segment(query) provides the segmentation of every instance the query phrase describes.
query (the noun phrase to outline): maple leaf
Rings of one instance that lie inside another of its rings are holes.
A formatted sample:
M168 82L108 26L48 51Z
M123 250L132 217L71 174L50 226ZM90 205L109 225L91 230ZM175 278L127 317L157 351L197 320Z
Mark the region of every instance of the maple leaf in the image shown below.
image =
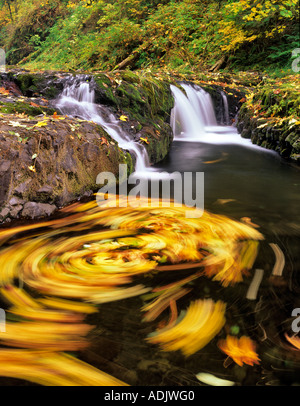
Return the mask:
M30 102L30 105L34 107L41 107L39 105L33 102Z
M108 146L109 144L106 138L105 137L101 137L101 145L105 144L106 145Z
M124 115L122 115L118 118L122 121L127 121L128 119L128 117Z
M28 169L33 172L36 172L36 170L34 166L32 165L33 166L28 166Z
M8 90L3 87L1 87L0 90L0 94L5 95L9 95L10 91L9 93L9 90Z

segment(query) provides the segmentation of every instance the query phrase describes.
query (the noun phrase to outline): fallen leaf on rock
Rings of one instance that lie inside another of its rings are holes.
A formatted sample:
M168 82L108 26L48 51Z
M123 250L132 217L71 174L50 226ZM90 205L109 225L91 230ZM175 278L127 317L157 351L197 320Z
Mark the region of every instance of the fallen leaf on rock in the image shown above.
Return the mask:
M41 121L35 124L34 127L40 127L47 126L48 125L48 121L46 120L42 120L44 121Z
M9 122L8 124L14 127L25 127L27 126L23 125L16 121L9 121Z
M141 137L139 137L141 138L139 139L147 144L149 144L149 142L146 136L145 138Z
M105 137L101 137L101 145L105 144L106 145L108 146L109 144L106 138Z
M5 95L9 95L9 90L7 90L3 87L1 87L0 90L0 94Z

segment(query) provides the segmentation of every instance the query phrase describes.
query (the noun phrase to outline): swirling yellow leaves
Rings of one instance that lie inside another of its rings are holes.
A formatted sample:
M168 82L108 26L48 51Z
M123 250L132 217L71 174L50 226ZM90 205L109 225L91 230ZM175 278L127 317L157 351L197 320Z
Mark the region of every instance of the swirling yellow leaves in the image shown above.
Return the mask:
M147 338L148 341L153 344L159 344L164 351L172 351L181 350L185 356L190 356L204 347L220 332L225 323L225 311L226 305L221 301L215 302L210 299L206 299L202 300L198 300L191 303L182 319L178 321L173 325L169 326L165 329L159 330Z

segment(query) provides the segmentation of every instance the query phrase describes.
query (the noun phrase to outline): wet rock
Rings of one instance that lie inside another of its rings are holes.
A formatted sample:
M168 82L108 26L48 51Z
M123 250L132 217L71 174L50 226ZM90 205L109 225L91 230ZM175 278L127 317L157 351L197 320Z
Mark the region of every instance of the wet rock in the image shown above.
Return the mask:
M61 117L53 100L63 89L67 81L74 82L74 74L59 72L30 72L20 69L14 69L7 72L5 80L16 84L23 94L22 102L16 97L14 92L6 96L0 97L1 112L6 116L0 123L0 210L8 208L10 215L5 209L2 218L16 218L20 216L31 218L47 215L57 208L64 206L82 197L90 196L100 188L96 183L97 175L101 172L110 172L118 176L119 164L128 164L128 175L134 170L134 160L128 151L122 150L101 125L68 116ZM125 72L109 75L97 73L86 77L95 91L96 103L101 102L102 106L98 106L104 118L114 113L117 119L123 115L129 118L125 121L118 121L119 126L138 141L141 136L148 139L146 146L151 164L159 162L168 153L173 137L169 122L173 100L168 83L151 77L141 79L138 73ZM53 107L58 115L53 115ZM1 72L0 80L4 78Z
M11 162L9 160L5 160L0 163L0 173L3 177L3 174L9 170L11 166Z
M249 128L244 128L241 133L241 137L244 138L251 138L251 130L247 129Z
M61 167L66 173L70 174L74 173L74 169L77 167L76 162L74 158L74 150L72 149L71 148L65 156L64 155L64 159L61 163Z
M27 194L30 189L30 187L31 179L26 179L25 181L20 184L16 189L15 187L14 194L20 197L26 196L24 195Z
M37 190L37 194L47 194L51 195L53 192L53 187L52 187L48 185L45 185L43 186L39 189Z
M10 202L8 202L10 206L12 206L23 205L25 202L26 201L17 197L13 197L8 201Z
M5 160L0 163L0 205L6 200L7 192L8 194L10 180L11 176L11 163L9 160Z
M7 216L8 218L8 216L10 212L9 208L6 207L4 208L0 211L0 220L3 221Z
M49 204L32 202L28 202L24 205L24 209L22 211L22 217L28 218L35 219L52 215L56 209L58 208L54 205Z
M23 208L23 205L17 205L13 207L10 211L10 217L14 218L18 218L18 216L20 212Z
M53 203L54 195L54 189L52 186L48 185L44 185L36 191L36 200L43 203Z
M99 147L93 144L86 142L88 143L83 144L81 148L85 158L86 159L90 162L92 162L98 159L99 155Z

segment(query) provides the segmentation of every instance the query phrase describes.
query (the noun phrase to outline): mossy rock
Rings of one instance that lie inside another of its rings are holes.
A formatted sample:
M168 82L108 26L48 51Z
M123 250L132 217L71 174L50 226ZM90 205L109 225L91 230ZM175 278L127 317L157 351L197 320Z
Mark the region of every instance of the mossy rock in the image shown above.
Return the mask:
M125 71L126 72L113 72L110 79L104 74L95 74L94 78L97 85L96 92L96 102L98 101L113 107L115 111L126 112L130 118L145 124L150 120L155 118L156 115L161 115L164 120L168 120L170 116L170 112L173 106L173 98L168 84L160 81L156 79L139 74Z
M15 101L13 102L0 102L0 112L8 114L22 113L29 116L37 116L43 114L53 115L56 110L50 107L42 106L35 106L28 104L30 103L23 102L19 102Z
M58 74L54 73L41 73L21 71L22 72L17 72L14 70L8 73L8 78L16 84L19 88L24 96L28 97L41 96L45 97L47 99L54 99L60 94L63 89L63 83L61 79Z

